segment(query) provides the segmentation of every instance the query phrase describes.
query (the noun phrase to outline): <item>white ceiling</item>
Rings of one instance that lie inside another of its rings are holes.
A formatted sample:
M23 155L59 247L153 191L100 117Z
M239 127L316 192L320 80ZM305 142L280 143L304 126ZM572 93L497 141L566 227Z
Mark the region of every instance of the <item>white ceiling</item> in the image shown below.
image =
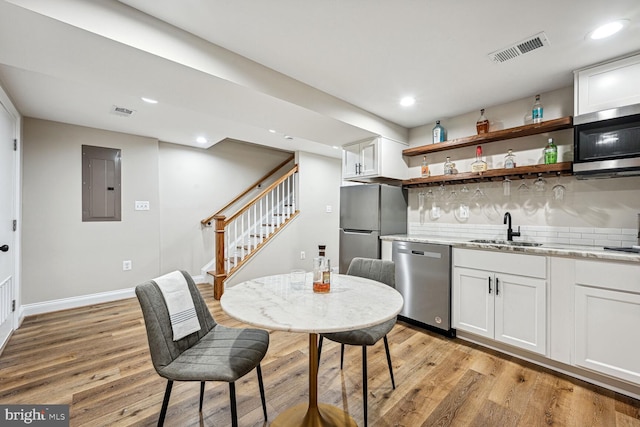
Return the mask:
M289 150L299 149L337 157L341 152L331 147L377 134L406 141L408 129L475 110L571 85L573 70L640 50L640 2L636 0L539 0L532 2L505 0L462 0L452 1L414 0L268 0L181 0L102 0L0 0L0 80L23 115L153 137L168 142L197 146L194 138L204 134L210 141L205 147L227 137ZM486 55L544 31L550 45L501 64L493 63ZM600 24L615 19L629 19L630 25L621 33L604 41L585 40L586 34ZM137 110L131 118L124 118L108 113L113 104ZM415 95L418 101L412 108L399 107L398 100L405 95ZM142 95L160 100L158 105L147 105L139 99ZM294 140L283 139L283 134L292 135Z

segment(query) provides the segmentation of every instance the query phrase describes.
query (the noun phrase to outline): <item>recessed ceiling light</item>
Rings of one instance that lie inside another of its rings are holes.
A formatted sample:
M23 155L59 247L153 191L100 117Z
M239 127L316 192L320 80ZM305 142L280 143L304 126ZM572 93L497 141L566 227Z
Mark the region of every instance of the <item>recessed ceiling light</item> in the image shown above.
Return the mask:
M590 32L587 36L589 38L595 40L606 38L611 36L617 33L623 29L630 22L627 20L618 20L603 25Z
M269 129L269 132L272 133L276 133L276 130L272 129Z
M152 104L157 104L158 102L157 100L145 97L141 97L142 100L147 103Z
M337 146L333 146L334 149L339 149L342 147Z
M416 101L415 97L411 96L406 96L400 100L400 105L406 107L414 105Z
M204 144L208 142L206 138L202 136L198 137L197 136L196 142L202 144Z
M284 138L288 140L292 140L293 138L292 136L288 135L284 135Z

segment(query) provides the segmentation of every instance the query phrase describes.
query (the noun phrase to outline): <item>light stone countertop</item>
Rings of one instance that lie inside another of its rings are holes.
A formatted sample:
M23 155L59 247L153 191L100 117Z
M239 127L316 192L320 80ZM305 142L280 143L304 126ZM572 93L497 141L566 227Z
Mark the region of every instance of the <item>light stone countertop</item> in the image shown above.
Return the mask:
M420 243L427 243L449 245L458 248L478 249L519 253L549 256L559 256L564 257L597 259L613 261L633 262L640 263L640 254L616 251L606 250L602 247L592 246L583 246L564 244L550 244L544 243L540 246L513 246L509 245L480 243L472 242L468 239L457 237L445 238L447 237L432 237L427 235L409 234L402 235L391 235L381 236L380 239L386 241L404 241ZM518 241L517 237L514 240Z
M225 289L220 302L222 309L233 318L257 327L273 330L280 330L293 332L324 333L359 329L379 324L396 316L403 306L403 299L400 293L391 287L379 282L359 277L335 274L331 274L331 290L327 293L314 293L312 287L312 273L306 274L304 283L292 283L289 273L250 280Z

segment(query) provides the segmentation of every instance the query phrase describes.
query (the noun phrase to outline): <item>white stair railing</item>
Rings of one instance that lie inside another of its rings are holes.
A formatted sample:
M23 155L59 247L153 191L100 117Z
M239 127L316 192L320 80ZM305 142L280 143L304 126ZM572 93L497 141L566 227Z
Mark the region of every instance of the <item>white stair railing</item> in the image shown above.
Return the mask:
M298 213L297 200L297 174L298 168L296 164L292 169L254 198L234 214L227 219L224 215L215 215L216 239L216 270L214 276L214 298L219 299L222 294L224 280L235 271L254 254L293 217Z

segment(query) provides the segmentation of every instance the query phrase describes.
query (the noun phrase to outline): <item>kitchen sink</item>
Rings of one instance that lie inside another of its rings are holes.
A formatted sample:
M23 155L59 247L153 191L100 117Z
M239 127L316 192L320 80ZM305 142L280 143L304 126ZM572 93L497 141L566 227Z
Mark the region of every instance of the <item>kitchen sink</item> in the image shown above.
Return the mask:
M489 239L476 239L469 242L476 243L499 245L519 246L524 247L535 247L540 246L543 244L534 242L512 241L503 240Z

